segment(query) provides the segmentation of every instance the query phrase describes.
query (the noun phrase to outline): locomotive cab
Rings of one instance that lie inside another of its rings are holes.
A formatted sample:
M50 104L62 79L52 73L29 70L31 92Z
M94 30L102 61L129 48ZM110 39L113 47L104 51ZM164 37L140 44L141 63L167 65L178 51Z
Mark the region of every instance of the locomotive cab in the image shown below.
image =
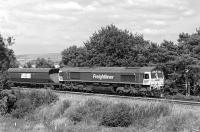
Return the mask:
M162 88L164 85L164 76L162 71L155 70L150 72L145 72L144 74L143 81L143 85L148 86L150 86L150 89L154 89L158 90L162 89Z

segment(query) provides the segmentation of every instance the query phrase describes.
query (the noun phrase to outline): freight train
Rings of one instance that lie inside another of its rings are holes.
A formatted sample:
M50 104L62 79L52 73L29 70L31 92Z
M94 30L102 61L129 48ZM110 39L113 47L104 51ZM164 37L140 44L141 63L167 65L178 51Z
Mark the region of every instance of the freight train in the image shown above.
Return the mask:
M107 93L107 92L119 94L142 95L148 95L153 96L159 94L161 94L164 86L164 81L165 79L162 70L155 67L65 67L60 69L44 68L10 68L8 71L9 79L13 86L38 87L48 87L59 90L72 90L77 91L94 92L98 92Z

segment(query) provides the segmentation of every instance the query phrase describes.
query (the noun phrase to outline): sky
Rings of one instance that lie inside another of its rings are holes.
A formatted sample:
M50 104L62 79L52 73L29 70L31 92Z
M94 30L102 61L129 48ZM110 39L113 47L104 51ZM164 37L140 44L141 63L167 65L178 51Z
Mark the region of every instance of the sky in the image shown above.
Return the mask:
M83 46L86 41L91 37L94 32L98 31L101 27L105 27L107 25L113 24L121 29L126 29L133 33L138 33L143 34L145 40L149 40L153 42L160 43L164 40L170 40L176 43L177 42L178 34L183 32L190 33L195 33L196 28L200 27L200 0L0 0L0 32L4 37L9 36L13 36L15 39L15 43L12 47L16 54L31 54L54 53L58 53L72 45Z

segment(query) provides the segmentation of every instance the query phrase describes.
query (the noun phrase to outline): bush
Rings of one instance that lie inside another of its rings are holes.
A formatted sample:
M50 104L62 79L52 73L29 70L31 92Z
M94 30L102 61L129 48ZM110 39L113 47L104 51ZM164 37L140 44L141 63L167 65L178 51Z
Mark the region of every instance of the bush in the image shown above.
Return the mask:
M62 101L59 101L54 104L45 106L42 106L37 109L34 111L34 115L32 116L30 120L39 120L45 123L46 124L47 124L53 120L56 119L62 118L62 117L66 110L70 107L71 103L70 101L66 100Z
M70 120L71 121L75 123L75 124L82 121L88 121L86 122L93 120L93 121L97 121L101 119L103 111L104 111L107 106L107 104L98 100L94 99L89 99L91 100L88 100L83 104L69 110L68 113L67 113Z
M75 124L84 120L88 114L88 109L87 111L86 107L82 106L79 106L73 109L69 109L72 110L68 113L69 115L68 116L70 121L74 122L74 124Z
M151 103L150 105L140 105L142 106L135 105L133 108L132 113L133 111L133 116L136 118L140 119L149 118L154 117L152 118L157 118L161 116L166 116L170 114L172 109L171 108L170 106L162 103L154 104Z
M151 103L150 105L144 105L138 106L140 105L134 105L132 108L132 112L131 110L133 118L134 119L132 123L135 125L143 126L148 125L148 123L154 121L152 120L157 119L162 116L166 116L170 114L172 110L170 106L165 104L160 103L154 104Z
M162 116L166 116L170 114L172 109L167 105L159 103L158 104L142 105L141 106L136 104L132 106L130 106L126 104L121 103L119 104L115 104L108 107L105 110L102 116L102 118L100 122L100 125L108 126L113 127L127 127L132 124L142 126L146 125L154 119L157 119Z
M7 103L7 98L6 97L0 100L0 115L5 115L6 114L8 110Z
M33 90L27 94L27 98L30 98L31 102L32 100L32 104L34 107L38 107L42 105L47 104L47 105L51 103L56 102L58 100L58 96L51 91L49 90L41 91L37 90Z
M31 103L31 100L27 98L23 99L21 99L17 101L15 105L16 105L16 109L12 112L12 117L18 118L22 118L28 114L29 113L33 111L34 109L34 108Z
M113 127L127 127L132 124L133 119L131 111L132 109L129 105L122 103L118 104L114 104L109 107L108 106L106 110L105 108L104 114L103 112L102 118L100 122L100 125L108 126Z
M3 112L4 114L9 113L11 112L13 108L15 103L17 100L16 96L14 95L12 91L4 90L0 92L0 100L2 107L2 111L3 109L6 111Z
M34 110L42 105L47 105L54 102L58 100L58 96L51 91L47 90L43 91L39 90L33 90L29 92L24 92L16 91L15 93L17 98L17 102L15 104L13 108L12 116L16 118L22 118L28 114L29 113L33 112Z
M53 108L55 109L54 112L53 118L57 118L64 114L65 110L69 108L71 104L71 102L67 100L65 100L55 106L57 108Z
M88 108L87 112L88 110L89 117L90 117L94 120L100 120L102 115L104 111L108 106L108 104L104 102L100 101L96 99L90 99L86 101L84 105L84 108L85 106L87 110Z
M0 75L0 91L6 89L10 89L10 85L7 77L7 73L5 72L0 71L1 72Z
M198 128L199 126L199 124L198 117L193 114L194 113L189 112L188 113L174 114L166 117L161 120L158 125L158 130L160 131L173 132L188 131L192 131L191 128L195 127L195 124ZM186 130L189 129L191 130Z

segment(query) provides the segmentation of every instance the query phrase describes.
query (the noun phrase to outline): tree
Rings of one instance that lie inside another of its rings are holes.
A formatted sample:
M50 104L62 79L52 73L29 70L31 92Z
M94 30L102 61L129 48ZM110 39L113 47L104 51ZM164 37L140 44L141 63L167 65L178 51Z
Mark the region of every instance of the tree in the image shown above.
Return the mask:
M4 38L3 38L0 33L0 71L4 71L8 69L10 67L18 67L18 64L13 50L8 48L8 46L11 46L14 42L13 43L14 39L12 37Z
M139 34L133 34L126 30L122 30L113 25L107 25L109 26L103 27L92 35L89 40L85 42L83 47L72 46L62 51L62 64L70 66L142 66L162 64L170 61L174 61L178 55L177 50L177 46L173 42L165 40L159 45L155 43L144 40L143 35Z
M196 32L192 34L191 35L187 33L183 33L179 34L178 45L179 51L177 51L181 54L188 54L192 57L196 58L196 59L200 60L200 29L196 29Z
M7 77L6 70L11 67L18 67L18 64L13 50L8 48L10 46L13 44L14 44L14 39L11 37L5 38L4 39L0 33L0 89L2 89L6 86L7 82Z
M72 46L62 51L61 56L62 54L62 61L61 63L65 65L72 66L83 66L87 65L85 63L87 58L86 57L87 52L85 47L82 47Z
M32 68L33 65L35 65L35 60L31 60L31 61L26 62L23 67L26 68Z
M34 64L36 68L56 68L54 66L54 62L49 59L40 58L36 58L38 59L27 62L24 66L24 68L31 68Z
M177 47L173 42L165 40L159 45L155 44L156 43L151 43L151 45L148 49L149 55L148 53L149 58L148 59L151 64L163 64L171 61L175 61L179 55L178 54L177 50L179 49Z
M143 36L139 34L137 34L133 35L133 34L126 30L121 30L116 27L117 26L111 25L109 25L105 27L102 27L99 31L94 33L87 42L84 43L88 53L87 56L87 65L92 66L137 66L142 65L146 62L146 58L144 54L149 46L149 42L144 40ZM140 62L136 61L141 59L137 59L140 58L143 60Z

